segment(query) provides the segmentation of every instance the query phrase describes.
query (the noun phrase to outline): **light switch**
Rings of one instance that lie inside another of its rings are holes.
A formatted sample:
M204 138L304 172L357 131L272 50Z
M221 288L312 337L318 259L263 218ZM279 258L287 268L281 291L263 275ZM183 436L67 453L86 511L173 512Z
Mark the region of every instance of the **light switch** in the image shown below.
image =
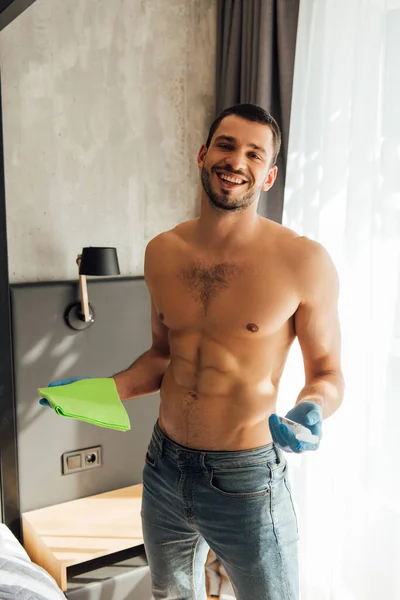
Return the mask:
M68 456L67 459L67 465L68 469L77 469L81 468L82 464L81 458L81 454L75 454L77 455Z
M76 449L62 454L61 461L62 475L74 474L90 469L97 468L102 466L102 446L94 446L89 448Z

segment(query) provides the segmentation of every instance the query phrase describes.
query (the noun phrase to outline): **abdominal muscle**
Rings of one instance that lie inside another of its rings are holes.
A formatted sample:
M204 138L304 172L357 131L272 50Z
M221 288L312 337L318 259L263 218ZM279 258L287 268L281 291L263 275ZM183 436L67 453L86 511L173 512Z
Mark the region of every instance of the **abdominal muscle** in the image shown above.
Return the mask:
M243 365L235 371L224 372L210 367L202 367L184 360L180 357L172 357L170 364L164 376L160 392L161 400L159 418L159 425L164 434L177 443L186 447L199 450L220 451L248 450L266 445L272 442L268 421L270 414L276 410L277 386L272 384L273 378L264 372L261 382L255 375L253 369L248 369Z

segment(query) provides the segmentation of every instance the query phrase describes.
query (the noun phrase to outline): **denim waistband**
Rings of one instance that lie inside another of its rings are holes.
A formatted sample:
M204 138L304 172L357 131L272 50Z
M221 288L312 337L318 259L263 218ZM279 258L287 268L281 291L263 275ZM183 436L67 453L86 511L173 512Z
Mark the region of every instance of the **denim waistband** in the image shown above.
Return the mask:
M197 465L202 466L206 465L211 466L217 466L221 467L225 464L228 466L238 465L249 466L273 461L279 463L283 460L283 453L274 443L248 450L222 451L213 451L188 448L173 441L162 432L157 421L153 431L152 441L157 447L158 451L161 456L168 456L178 463L185 463L193 466Z

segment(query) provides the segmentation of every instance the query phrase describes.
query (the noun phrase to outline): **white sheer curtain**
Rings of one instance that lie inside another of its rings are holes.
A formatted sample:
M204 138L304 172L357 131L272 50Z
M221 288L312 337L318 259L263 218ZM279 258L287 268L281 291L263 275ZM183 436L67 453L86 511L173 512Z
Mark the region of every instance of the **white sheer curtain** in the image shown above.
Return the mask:
M298 511L301 540L301 600L400 600L400 190L400 0L302 0L300 6L284 216L284 224L322 243L329 251L338 269L341 282L340 312L343 336L343 362L347 386L344 404L334 416L325 422L323 443L318 453L290 458L294 497ZM300 350L295 345L280 389L280 413L292 406L304 380Z

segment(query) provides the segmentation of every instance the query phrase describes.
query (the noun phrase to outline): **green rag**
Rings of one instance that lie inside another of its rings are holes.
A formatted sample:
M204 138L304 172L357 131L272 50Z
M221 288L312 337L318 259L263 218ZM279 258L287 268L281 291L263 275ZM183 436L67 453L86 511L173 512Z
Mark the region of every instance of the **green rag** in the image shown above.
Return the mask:
M93 378L78 381L65 385L37 389L39 394L46 399L58 415L77 419L103 427L127 432L131 427L129 417L119 397L113 378Z

